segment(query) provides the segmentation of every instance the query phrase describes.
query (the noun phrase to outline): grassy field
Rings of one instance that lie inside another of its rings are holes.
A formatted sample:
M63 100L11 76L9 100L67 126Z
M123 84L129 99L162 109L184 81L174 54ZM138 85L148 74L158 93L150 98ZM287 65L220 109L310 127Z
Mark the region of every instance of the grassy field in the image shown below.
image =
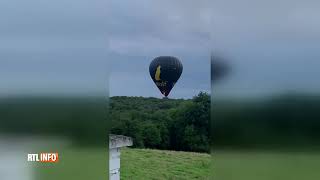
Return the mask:
M126 148L121 151L121 180L146 180L150 179L157 180L167 180L202 179L209 179L208 176L210 172L209 165L211 156L207 154L180 152L168 151L152 150L136 149ZM106 148L82 148L70 147L58 152L59 152L59 162L54 164L36 164L34 169L36 173L36 179L43 180L71 180L69 179L84 180L92 179L97 180L104 180L108 178L108 153Z
M205 179L209 179L210 170L211 156L207 154L197 153L184 152L168 151L157 150L139 149L133 149L125 148L121 153L121 180L138 180L142 179L159 180L165 179L180 180L199 179L203 180Z
M268 152L254 151L250 152L238 151L217 151L212 158L207 154L167 151L128 148L121 151L121 176L122 180L159 180L166 179L170 180L199 179L213 179L207 177L210 175L219 180L293 180L309 180L320 179L319 167L320 157L320 152ZM97 180L101 179L105 180L108 176L108 151L104 148L69 148L59 152L60 158L60 162L55 164L38 164L35 169L38 179L53 180L68 180L72 179L81 180L85 180L92 179ZM213 166L209 165L214 162Z
M68 147L61 150L53 152L59 152L59 163L35 163L34 171L35 173L35 179L40 180L106 180L108 177L108 153L107 148L90 148ZM43 151L46 152L52 152L50 151Z
M214 163L215 161L214 170L215 174L213 179L226 180L293 180L309 180L320 179L319 167L320 163L320 152L288 152L256 151L219 151L214 154Z

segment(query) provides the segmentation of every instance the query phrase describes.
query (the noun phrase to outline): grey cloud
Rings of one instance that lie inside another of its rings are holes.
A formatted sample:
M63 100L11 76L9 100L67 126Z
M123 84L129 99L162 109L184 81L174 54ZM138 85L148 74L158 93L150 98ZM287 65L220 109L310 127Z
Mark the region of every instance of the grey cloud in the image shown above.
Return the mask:
M179 51L208 52L210 48L210 31L207 29L209 21L203 14L200 7L199 11L188 11L184 5L182 1L151 1L147 2L143 1L136 1L134 4L112 1L111 6L114 7L110 14L110 20L109 24L111 25L109 47L112 52L131 54L138 53L137 51L142 51L139 53L144 54L153 51L161 50L159 52L168 51Z
M101 94L106 95L107 89L108 70L107 59L107 32L106 13L107 5L106 1L98 0L86 1L88 0L74 0L66 1L62 0L52 1L46 0L42 1L36 0L23 1L11 0L0 1L0 49L0 95L19 94L44 94L48 93L59 94Z

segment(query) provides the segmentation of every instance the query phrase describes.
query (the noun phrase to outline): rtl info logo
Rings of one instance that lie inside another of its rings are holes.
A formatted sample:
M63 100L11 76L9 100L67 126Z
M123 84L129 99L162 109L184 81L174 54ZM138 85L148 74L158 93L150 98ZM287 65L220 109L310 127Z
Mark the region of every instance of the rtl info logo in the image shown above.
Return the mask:
M32 162L40 162L51 163L55 163L59 161L59 158L58 153L40 153L36 154L28 154L27 161Z

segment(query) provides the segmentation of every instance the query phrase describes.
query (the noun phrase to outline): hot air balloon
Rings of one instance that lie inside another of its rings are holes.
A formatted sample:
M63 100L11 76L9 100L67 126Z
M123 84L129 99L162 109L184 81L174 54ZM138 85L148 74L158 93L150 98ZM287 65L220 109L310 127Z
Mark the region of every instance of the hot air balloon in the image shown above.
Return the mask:
M155 58L150 64L149 69L150 75L152 79L162 94L166 97L167 97L174 86L176 82L177 82L181 75L183 70L183 66L179 59L175 57L169 56L162 56Z

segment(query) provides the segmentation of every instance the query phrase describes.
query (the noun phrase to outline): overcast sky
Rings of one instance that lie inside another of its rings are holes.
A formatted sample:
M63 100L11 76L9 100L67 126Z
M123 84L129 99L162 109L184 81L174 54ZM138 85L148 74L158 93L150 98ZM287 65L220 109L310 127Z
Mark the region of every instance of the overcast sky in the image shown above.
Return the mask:
M216 92L244 95L279 93L288 91L314 93L318 93L320 89L319 76L320 78L320 53L318 49L320 46L320 11L317 10L320 6L320 2L311 0L303 1L294 0L292 1L252 1L248 0L242 1L231 0L227 1L215 1L213 11L213 19L212 28L214 44L213 42L214 49L222 52L229 57L229 62L232 66L233 70L228 79L216 86Z
M17 0L0 0L0 95L4 96L9 95L23 94L34 95L51 94L74 95L84 94L89 95L99 95L107 93L108 72L107 55L107 24L106 19L107 2L100 0L67 0L44 1L34 0L23 1Z
M210 45L211 41L209 27L210 23L209 14L203 10L204 7L196 5L192 7L191 4L185 6L181 3L169 1L155 1L139 0L133 4L128 1L111 1L108 22L110 29L109 44L110 58L112 62L112 67L110 79L110 95L144 96L163 97L149 76L149 64L157 56L169 55L174 56L181 60L184 67L182 75L180 79L171 92L169 97L174 98L190 98L202 91L210 92Z
M188 0L137 0L133 2L128 0L94 0L46 1L30 0L26 2L15 0L1 0L0 5L0 94L21 93L59 93L74 94L81 93L104 94L110 89L110 95L145 96L162 97L149 77L148 66L152 59L161 55L172 55L178 57L184 65L184 72L171 93L172 98L191 97L200 91L210 91L209 68L209 55L211 49L225 57L232 68L228 77L215 86L215 92L239 95L267 94L271 92L296 91L319 92L320 88L319 53L320 42L319 1L259 1L247 0L243 1L229 0L219 1L202 0L198 1Z

